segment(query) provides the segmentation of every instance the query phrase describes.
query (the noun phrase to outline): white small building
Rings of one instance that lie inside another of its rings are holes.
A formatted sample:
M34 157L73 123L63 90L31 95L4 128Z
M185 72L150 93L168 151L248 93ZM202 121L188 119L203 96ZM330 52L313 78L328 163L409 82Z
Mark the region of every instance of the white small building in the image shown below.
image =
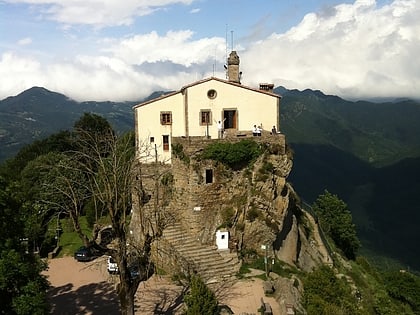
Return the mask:
M183 87L180 90L134 106L137 155L144 163L158 161L170 164L171 158L171 138L176 137L204 137L214 139L221 138L220 126L223 130L222 138L226 133L232 134L239 133L245 131L251 131L254 125L258 126L265 130L270 131L274 125L280 131L280 96L272 92L273 84L261 84L258 89L245 86L240 83L239 58L233 50L228 59L228 80L212 77L198 81Z
M216 233L216 245L218 250L228 250L229 248L229 232L226 230L217 230Z

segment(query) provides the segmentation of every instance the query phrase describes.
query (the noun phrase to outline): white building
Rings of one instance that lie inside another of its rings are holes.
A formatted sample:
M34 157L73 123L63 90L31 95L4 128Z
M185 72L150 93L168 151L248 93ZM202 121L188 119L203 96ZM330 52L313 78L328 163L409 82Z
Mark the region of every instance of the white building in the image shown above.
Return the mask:
M228 135L240 135L246 132L251 132L254 125L259 126L266 131L270 131L274 125L279 131L280 111L280 96L272 92L273 84L260 84L259 90L240 84L239 58L233 50L228 59L228 80L212 77L198 81L183 87L180 90L134 106L137 156L143 158L143 162L153 162L157 160L161 162L170 163L171 159L171 138L176 137L203 137L215 139ZM219 122L224 131L221 137L218 129Z

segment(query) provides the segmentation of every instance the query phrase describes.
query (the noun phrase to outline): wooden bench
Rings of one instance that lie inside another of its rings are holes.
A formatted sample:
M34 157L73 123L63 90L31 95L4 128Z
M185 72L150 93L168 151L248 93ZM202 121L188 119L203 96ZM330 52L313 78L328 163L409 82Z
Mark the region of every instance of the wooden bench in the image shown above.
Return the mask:
M274 290L274 288L271 282L269 281L264 281L263 284L264 293L265 295L269 294L273 294Z

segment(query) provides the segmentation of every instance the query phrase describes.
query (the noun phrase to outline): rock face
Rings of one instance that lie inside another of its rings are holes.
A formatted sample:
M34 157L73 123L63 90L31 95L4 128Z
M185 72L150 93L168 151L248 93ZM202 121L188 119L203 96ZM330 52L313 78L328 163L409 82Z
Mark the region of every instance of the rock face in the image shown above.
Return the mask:
M286 179L293 166L291 153L287 150L284 135L273 136L267 133L260 137L244 137L249 140L255 141L266 150L252 165L235 170L219 162L202 159L201 154L204 148L215 141L229 141L233 143L243 140L238 138L215 140L200 138L172 138L172 160L170 165L153 164L141 165L140 188L134 194L133 213L130 228L135 241L147 233L156 237L155 248L155 259L160 260L159 267L173 270L177 262L170 258L174 246L173 241L165 239L164 230L174 226L190 239L194 239L203 246L211 246L220 252L236 253L237 257L255 253L278 259L304 270L309 270L321 263L327 263L330 259L318 233L318 228L311 216L302 209L297 195ZM219 235L227 235L228 239L216 239L217 230Z

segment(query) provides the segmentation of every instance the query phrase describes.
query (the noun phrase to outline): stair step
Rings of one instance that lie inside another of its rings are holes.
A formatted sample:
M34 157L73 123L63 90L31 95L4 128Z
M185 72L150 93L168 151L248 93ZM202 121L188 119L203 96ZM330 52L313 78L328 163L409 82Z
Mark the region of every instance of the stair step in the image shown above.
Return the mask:
M234 276L239 268L237 258L235 261L235 255L223 253L219 253L216 246L201 244L199 239L192 236L182 229L180 224L175 224L166 228L163 232L164 239L180 254L188 261L190 261L200 276L208 282L213 282Z

